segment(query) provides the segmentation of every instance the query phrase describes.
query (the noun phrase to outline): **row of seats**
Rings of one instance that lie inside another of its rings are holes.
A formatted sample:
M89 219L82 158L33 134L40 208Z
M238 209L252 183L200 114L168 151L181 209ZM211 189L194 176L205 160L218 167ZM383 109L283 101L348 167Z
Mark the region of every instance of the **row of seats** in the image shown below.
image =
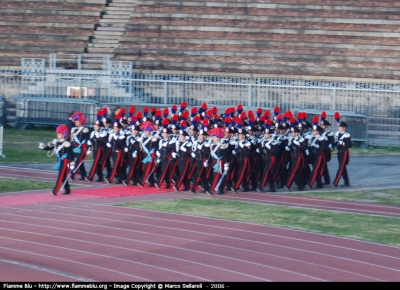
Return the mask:
M94 34L95 25L99 22L101 14L108 0L2 0L0 3L0 68L12 68L18 69L21 64L21 58L48 58L50 53L55 53L59 52L66 53L79 54L84 53L90 38Z
M400 23L400 15L396 9L400 4L395 1L374 1L370 0L354 1L312 1L300 0L266 1L246 0L176 1L138 0L135 11L115 53L116 59L133 61L136 69L144 71L203 72L296 76L320 76L346 78L400 79L400 66L397 60L399 55L399 33L396 29Z

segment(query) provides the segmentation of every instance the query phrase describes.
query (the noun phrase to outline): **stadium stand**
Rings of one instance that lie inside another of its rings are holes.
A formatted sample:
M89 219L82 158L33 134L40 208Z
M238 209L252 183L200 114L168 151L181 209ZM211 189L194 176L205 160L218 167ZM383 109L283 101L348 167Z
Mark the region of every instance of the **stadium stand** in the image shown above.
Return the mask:
M108 0L2 0L0 3L0 67L8 67L19 69L22 57L35 58L48 58L49 53L55 53L59 52L68 53L84 53L88 43L93 35L93 32L100 19L101 14Z
M134 61L135 70L154 73L168 71L168 73L197 72L202 73L256 75L298 78L302 77L392 79L400 79L400 65L397 60L400 55L398 26L400 22L400 16L397 11L400 6L399 1L373 1L369 0L355 1L332 0L327 2L322 0L309 1L305 0L262 1L252 0L163 1L139 0L124 34L120 39L120 47L115 49L115 59Z

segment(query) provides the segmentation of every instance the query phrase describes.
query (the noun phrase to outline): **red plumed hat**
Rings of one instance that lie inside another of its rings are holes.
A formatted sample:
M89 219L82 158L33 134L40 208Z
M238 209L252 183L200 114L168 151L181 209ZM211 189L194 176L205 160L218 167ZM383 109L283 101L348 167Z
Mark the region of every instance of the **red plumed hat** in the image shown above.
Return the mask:
M242 104L238 104L236 111L239 113L237 114L241 114L243 112L243 108Z
M259 107L256 111L256 114L258 118L260 118L262 114L263 111L262 108Z
M218 108L214 106L212 109L212 113L215 114L219 113L218 112Z
M136 107L135 106L131 106L129 110L129 117L130 117L135 114L136 110Z
M275 116L279 115L280 111L280 108L277 106L275 106L274 109L274 116Z
M313 125L318 125L319 121L319 119L317 115L315 115L312 120Z
M164 118L162 121L162 124L163 128L167 128L169 124L169 122L168 118Z
M264 113L264 117L267 119L268 118L270 118L270 111L268 110L267 109Z
M56 129L56 133L59 134L60 134L64 137L62 138L67 138L69 134L69 131L67 126L65 125L59 125Z
M243 111L240 115L240 119L243 120L244 120L248 117L246 117L246 113L244 112Z
M322 112L321 113L320 118L321 116L321 121L324 121L326 119L327 115L328 114L324 111Z
M182 112L186 109L187 105L188 104L184 101L183 101L180 106L180 112Z
M339 112L335 112L334 115L334 119L335 119L337 123L341 123L340 122L341 117Z
M172 105L171 110L172 114L175 114L177 110L177 105L173 104L175 105Z
M254 116L254 114L252 110L249 110L248 112L248 116L249 118Z
M167 107L165 109L164 107L163 113L163 117L166 118L168 117L169 113L169 111Z
M143 109L143 116L146 117L147 117L147 115L149 111L148 107L146 105Z
M181 118L185 120L188 119L189 113L188 111L184 111L181 116Z
M196 116L198 112L197 107L193 106L195 107L192 107L191 112L191 117L192 117Z

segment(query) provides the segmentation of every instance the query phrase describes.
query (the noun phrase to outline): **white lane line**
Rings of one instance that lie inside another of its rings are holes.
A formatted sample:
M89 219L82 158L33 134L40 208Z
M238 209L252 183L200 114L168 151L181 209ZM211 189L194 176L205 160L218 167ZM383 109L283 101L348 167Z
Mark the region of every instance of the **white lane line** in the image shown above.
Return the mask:
M68 250L84 254L89 254L95 256L97 256L109 259L111 259L107 261L113 260L112 259L129 263L134 264L136 264L149 267L154 268L168 272L173 272L171 273L179 274L193 278L194 278L207 281L206 279L196 276L172 270L165 268L134 261L116 257L105 255L100 254L88 251L83 251L72 248L66 247L57 246L49 244L41 243L34 242L25 240L9 238L1 236L0 239L4 239L25 243L34 244L43 246L44 245L48 247L51 247L64 250ZM98 244L101 245L103 244Z
M220 226L190 222L179 220L173 219L168 219L168 221L172 221L178 223L211 227L221 229L226 229L248 233L257 234L266 236L270 236L287 239L293 240L301 242L305 242L349 250L370 254L387 257L400 260L400 257L391 256L374 252L366 251L353 248L318 242L308 240L260 232L244 230L224 226ZM312 233L304 231L297 230L278 227L261 225L236 221L222 220L226 223L233 224L238 223L247 225L258 226L262 228L270 228L299 233L310 235L315 235L343 240L348 240L359 243L372 244L383 248L387 247L388 248L400 249L397 247L370 242L351 239L350 238L340 237L317 233ZM177 213L163 212L151 210L136 208L122 207L128 210L147 211L158 214L166 214L173 217L176 216L186 216L192 218L196 218L208 220L214 220L219 222L223 221L220 219L212 218L182 214ZM135 214L128 214L111 212L107 211L107 213L124 216L141 217L139 218L159 220L166 221L165 217L160 218L156 217L152 217ZM116 206L93 204L82 202L88 206L104 206L110 209L119 209ZM84 208L83 211L91 211L103 213L105 211ZM60 208L68 209L70 207L62 206L56 206ZM26 209L30 212L32 210Z
M125 275L131 278L137 278L142 279L146 281L152 281L138 276L133 275L119 271L117 271L107 268L81 262L70 260L64 258L60 258L53 256L41 254L29 251L22 250L18 249L1 246L0 247L2 249L6 249L4 250L19 252L36 256L59 260L62 262L69 262L94 268L108 271L113 272L119 274ZM2 238L1 236L0 239Z
M214 243L188 239L177 237L173 239L177 239L194 243L204 244L208 245L217 246L234 250L234 252L242 251L259 255L259 254L276 258L310 265L337 271L375 280L382 281L376 278L356 273L347 271L340 269L324 265L286 257L278 255L245 249L231 246L227 246L223 244L218 244ZM210 252L206 252L168 245L151 242L144 240L135 238L127 238L119 236L112 235L108 235L100 233L84 231L77 230L65 228L61 228L65 231L69 231L92 235L99 236L107 237L124 240L140 242L144 242L149 244L181 250L204 254L236 260L252 263L258 265L258 263L253 262L241 259L232 258L232 257L214 254ZM43 225L29 224L22 222L10 221L6 221L2 220L0 223L6 223L19 224L29 226L59 230L60 227L45 226ZM15 230L7 228L0 228L11 231L24 232L32 234L45 235L35 232L30 232L19 230ZM163 237L171 237L157 234L145 233L151 235L155 235ZM263 263L259 265L265 266Z
M62 276L80 281L87 282L97 282L94 280L90 280L76 275L70 274L40 266L11 260L5 259L0 258L0 262L2 262L16 265L28 268L39 270L45 272Z
M146 226L147 227L153 227L160 228L164 230L174 230L191 233L202 234L211 236L216 237L220 237L228 239L232 239L245 242L244 244L251 242L259 244L273 246L286 249L319 255L329 257L335 258L341 260L349 261L385 269L394 271L400 273L400 270L388 267L361 261L329 254L323 253L307 250L291 247L274 244L234 237L229 237L221 235L198 231L187 230L176 228L147 224L135 222L130 222L118 220L102 218L97 217L92 219L98 220L100 219L104 220L130 224L137 225L137 224ZM74 222L68 221L68 223L78 224L85 225L110 228L117 229L116 227L108 227L101 225L90 224L86 223ZM20 217L25 217L30 219L35 218L48 220L44 218L28 216L15 215L11 214L9 215ZM127 229L121 228L117 228L125 231L142 232L144 231L138 231ZM76 215L60 213L57 212L56 214L71 216L77 217ZM55 216L53 214L52 219L55 220ZM59 221L66 222L65 220L57 220ZM85 217L88 219L91 217ZM235 229L230 228L234 231Z

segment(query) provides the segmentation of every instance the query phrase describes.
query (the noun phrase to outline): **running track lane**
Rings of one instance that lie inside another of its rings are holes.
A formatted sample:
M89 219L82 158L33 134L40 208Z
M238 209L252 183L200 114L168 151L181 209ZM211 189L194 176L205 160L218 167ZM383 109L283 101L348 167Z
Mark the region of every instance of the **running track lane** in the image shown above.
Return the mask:
M70 273L94 280L139 281L333 281L398 281L400 276L400 249L386 246L352 240L277 228L235 222L103 205L93 204L86 200L47 205L35 205L1 208L0 213L1 218L0 227L4 233L0 241L0 249L6 249L7 260L19 260L31 264L38 261L59 271ZM23 238L30 235L29 241Z
M272 204L304 208L312 208L326 210L347 212L383 216L400 217L400 207L389 206L376 204L371 204L355 202L336 201L332 200L297 196L293 196L281 194L271 194L265 193L263 194L252 192L246 193L227 193L223 195L217 195L214 197L225 199L232 199L240 201L255 202L259 203ZM54 181L57 175L55 171L35 170L23 168L17 168L5 166L0 166L0 176L7 176L15 178L19 177L31 179L38 179L48 181ZM83 181L78 183L82 185L85 185L86 189L93 187L97 188L102 187L109 189L114 188L116 185L108 185L104 183L90 183ZM133 185L128 188L131 190L135 188ZM74 192L79 192L79 189L73 189ZM190 196L205 196L200 194ZM25 203L33 203L28 201ZM22 171L23 176L20 175ZM38 193L36 191L31 193ZM16 205L13 203L9 205Z

